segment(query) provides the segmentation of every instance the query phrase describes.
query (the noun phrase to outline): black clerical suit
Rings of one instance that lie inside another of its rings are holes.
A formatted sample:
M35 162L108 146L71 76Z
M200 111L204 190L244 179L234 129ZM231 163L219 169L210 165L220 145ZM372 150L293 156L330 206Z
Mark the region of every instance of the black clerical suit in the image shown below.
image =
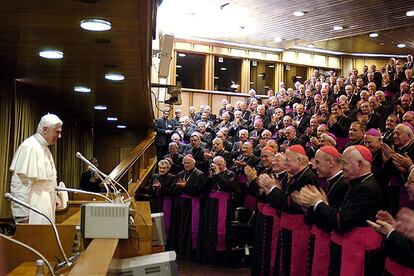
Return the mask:
M95 173L96 175L97 173L91 170L86 170L88 171L83 172L81 176L80 185L80 189L87 191L99 193L101 191L100 188L99 184L102 182L100 178L96 177L96 179L94 176L95 182L92 182L91 180Z
M167 242L167 248L176 252L179 257L187 259L191 259L193 256L193 250L196 250L199 244L200 202L200 198L206 187L206 180L203 172L195 168L190 171L182 171L175 177L175 181L182 179L187 182L184 188L180 188L174 184L173 189L173 193L175 196L171 225Z

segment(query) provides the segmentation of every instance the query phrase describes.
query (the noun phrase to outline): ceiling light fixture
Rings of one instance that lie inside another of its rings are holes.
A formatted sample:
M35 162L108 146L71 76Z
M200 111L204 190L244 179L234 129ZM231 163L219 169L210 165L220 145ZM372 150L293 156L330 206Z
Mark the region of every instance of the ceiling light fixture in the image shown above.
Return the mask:
M126 125L117 125L117 128L121 129L125 129L126 127Z
M294 10L293 15L299 17L304 15L306 13L303 11L295 11Z
M107 121L116 121L119 119L116 117L107 117Z
M90 19L81 20L80 25L81 28L86 30L99 32L103 31L107 31L111 29L112 25L113 24L109 21L101 19L92 18Z
M178 56L181 57L186 57L186 54L184 53L179 53Z
M315 48L316 46L317 45L310 43L312 44L308 44L307 47L310 48Z
M372 33L371 34L370 32L369 37L374 38L379 36L379 34L375 32Z
M84 93L90 93L92 91L91 88L84 86L75 86L74 89L75 92Z
M214 79L219 79L219 77L215 76Z
M405 48L406 46L406 44L402 43L397 44L397 47L400 48Z
M97 105L93 108L96 110L105 110L108 108L104 105Z
M269 68L274 68L276 66L274 65L269 65Z
M282 42L284 40L280 37L276 37L272 40L277 43L279 42Z
M125 76L123 74L113 73L108 73L106 74L105 75L105 79L113 81L121 81L125 79Z
M39 52L39 56L43 58L50 59L62 59L64 55L65 54L61 51L57 50L43 50Z
M228 69L225 67L221 67L220 70L222 71L226 71Z
M344 29L344 27L343 26L335 25L333 28L334 31L339 31Z
M178 69L182 68L182 65L178 65L177 63L176 68Z
M411 16L409 17L414 16L414 10L411 10L406 12L406 16Z

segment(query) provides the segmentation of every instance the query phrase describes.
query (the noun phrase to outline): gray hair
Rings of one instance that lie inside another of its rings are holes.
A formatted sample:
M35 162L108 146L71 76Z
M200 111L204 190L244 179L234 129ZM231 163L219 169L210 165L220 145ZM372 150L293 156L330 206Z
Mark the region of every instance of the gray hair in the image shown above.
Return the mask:
M50 113L48 114L43 116L40 121L37 127L37 133L41 134L43 132L43 128L54 128L59 125L60 126L64 125L63 124L63 123L57 115L51 114Z

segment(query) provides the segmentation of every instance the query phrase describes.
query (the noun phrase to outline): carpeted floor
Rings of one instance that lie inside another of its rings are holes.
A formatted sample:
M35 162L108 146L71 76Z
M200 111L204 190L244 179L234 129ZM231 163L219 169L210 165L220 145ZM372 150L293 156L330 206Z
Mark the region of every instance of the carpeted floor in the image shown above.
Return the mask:
M225 267L210 265L200 264L200 263L181 260L177 260L178 271L180 276L225 276L229 275L240 276L245 276L250 275L250 268L239 268Z

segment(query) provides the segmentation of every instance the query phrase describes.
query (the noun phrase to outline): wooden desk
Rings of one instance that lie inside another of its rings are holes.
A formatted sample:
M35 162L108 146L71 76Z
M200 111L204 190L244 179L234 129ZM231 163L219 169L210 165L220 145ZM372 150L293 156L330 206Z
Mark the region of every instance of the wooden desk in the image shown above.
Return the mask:
M12 271L6 275L11 276L31 276L35 275L36 271L36 263L34 262L24 262ZM46 265L45 266L45 270L44 268L45 273L49 273L47 272L49 271ZM55 263L51 263L52 267L54 267Z

